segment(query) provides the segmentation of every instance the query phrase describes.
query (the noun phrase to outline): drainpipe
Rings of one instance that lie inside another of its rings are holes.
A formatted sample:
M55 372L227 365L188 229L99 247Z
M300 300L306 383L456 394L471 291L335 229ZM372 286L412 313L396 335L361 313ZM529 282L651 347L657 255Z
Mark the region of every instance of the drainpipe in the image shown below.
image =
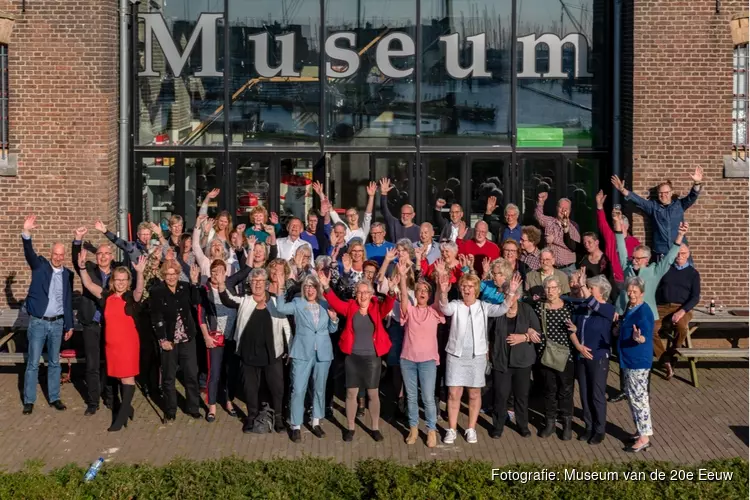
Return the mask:
M613 101L612 105L613 113L612 142L612 173L622 179L621 146L621 78L622 24L622 0L615 0L614 4L613 27L613 91L612 95ZM621 194L613 187L612 190L612 199L613 203L620 203Z
M119 0L120 28L119 71L119 125L119 183L118 196L119 200L118 209L119 222L118 226L120 235L127 237L129 189L129 85L130 72L129 49L129 18L130 0Z

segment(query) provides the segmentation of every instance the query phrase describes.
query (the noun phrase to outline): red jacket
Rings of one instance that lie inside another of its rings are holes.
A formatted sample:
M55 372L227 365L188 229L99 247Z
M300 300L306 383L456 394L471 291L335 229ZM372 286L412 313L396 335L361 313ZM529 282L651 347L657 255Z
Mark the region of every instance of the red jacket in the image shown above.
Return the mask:
M374 346L377 356L383 356L388 353L391 347L391 342L388 334L383 325L383 319L393 308L395 301L395 296L388 294L382 304L377 297L372 297L368 309L368 314L374 325L374 334L373 338ZM336 313L346 318L346 324L339 341L339 347L344 354L351 355L354 343L353 319L359 310L359 306L356 300L352 299L347 301L344 301L337 297L330 288L324 295L330 306Z
M604 252L611 264L613 272L613 277L616 282L620 282L624 281L624 275L620 263L616 247L615 233L609 225L603 210L597 210L597 220L598 228L604 241L605 248ZM641 244L638 239L630 235L626 235L626 245L628 253L628 258L631 258L634 249Z

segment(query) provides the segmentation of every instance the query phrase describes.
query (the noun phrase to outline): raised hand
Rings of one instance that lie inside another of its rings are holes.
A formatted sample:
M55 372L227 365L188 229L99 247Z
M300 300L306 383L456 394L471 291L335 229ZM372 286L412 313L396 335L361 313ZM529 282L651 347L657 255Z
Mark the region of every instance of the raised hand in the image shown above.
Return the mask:
M257 242L257 240L256 236L252 235L246 238L248 248L253 248Z
M323 289L325 289L329 288L330 284L330 275L326 272L325 271L317 273L318 279Z
M474 269L474 266L475 258L474 254L468 254L467 257L467 265L471 268L469 269Z
M388 263L393 262L396 258L398 254L398 250L394 247L389 249L388 249L386 253L383 261Z
M426 247L422 246L415 248L415 259L418 264L423 258L426 251Z
M450 289L451 285L450 281L450 277L447 273L443 273L439 275L439 288L443 295L447 295L447 294Z
M621 192L626 189L625 188L624 181L620 179L617 175L613 175L612 177L611 175L611 182L612 184L615 188L616 189Z
M545 191L543 191L537 194L537 204L544 204L548 198L549 197L549 193Z
M604 203L607 197L603 192L603 190L599 190L595 198L597 206L597 209L602 210L603 210L604 206Z
M683 238L685 234L687 234L689 227L688 223L687 223L683 221L683 222L680 223L678 230L678 237L683 236Z
M275 223L273 224L265 225L264 228L265 232L270 236L275 236Z
M640 329L634 323L633 328L633 330L632 337L634 341L640 344L644 343L645 339L642 335L642 333Z
M367 187L366 190L369 197L374 197L377 192L377 184L374 182L370 182Z
M397 268L399 273L402 277L406 277L408 273L410 265L411 264L407 261L399 261L397 264Z
M147 257L144 255L140 255L136 263L133 264L133 267L136 272L136 273L141 274L144 272L147 264Z
M314 181L312 184L312 188L315 193L322 199L326 198L325 197L323 190L324 189L322 184L318 181Z
M209 217L205 214L201 214L203 215L199 215L196 220L196 225L203 225L208 218Z
M380 191L382 195L387 195L392 188L393 190L393 187L390 181L386 176L379 181L380 185Z
M214 199L218 197L220 193L220 189L218 188L213 188L206 196L206 198L210 200Z
M205 232L210 231L211 228L214 227L214 219L212 218L207 218L203 223L203 229Z
M269 217L269 221L274 225L279 223L279 218L277 213L273 212L271 212Z
M515 272L510 282L510 285L509 289L510 293L515 294L516 294L520 287L521 287L523 280L519 272Z
M351 271L352 265L352 259L350 254L346 253L344 253L341 260L342 262L343 268L345 273L349 273Z
M191 283L196 284L197 284L200 276L200 268L197 264L193 264L190 269L190 277Z
M87 229L84 225L74 230L74 237L75 241L82 241L83 237L87 234Z
M435 209L438 210L442 210L443 207L445 207L447 201L441 198L438 198L435 203Z
M468 260L468 256L465 254L459 254L458 257L459 264L462 268L465 267L469 267Z
M622 223L621 216L613 216L613 230L616 232L622 232L623 227Z
M83 247L78 255L78 266L80 269L84 269L87 259L87 252Z
M240 224L236 226L236 228L239 234L244 234L244 233L246 229L246 224Z
M336 312L332 309L330 307L327 311L329 318L334 322L336 322L338 320L338 316Z
M486 214L491 214L493 213L497 206L497 200L496 196L490 196L487 201L486 210Z
M704 173L702 167L698 166L696 166L694 174L689 175L695 184L700 184L703 180L703 175Z
M36 229L37 228L36 223L36 216L34 215L30 215L25 218L23 225L23 232L26 234L30 234L32 230Z
M95 229L98 231L102 233L106 233L107 232L107 228L105 224L100 220L97 220L94 225Z
M482 262L482 263L483 276L488 276L490 272L490 266L491 262L489 258L485 257Z
M160 236L162 235L162 231L160 226L154 222L149 222L149 226L151 230L155 235Z
M329 214L331 209L331 205L329 201L325 199L321 201L321 205L320 212L322 217L324 218Z

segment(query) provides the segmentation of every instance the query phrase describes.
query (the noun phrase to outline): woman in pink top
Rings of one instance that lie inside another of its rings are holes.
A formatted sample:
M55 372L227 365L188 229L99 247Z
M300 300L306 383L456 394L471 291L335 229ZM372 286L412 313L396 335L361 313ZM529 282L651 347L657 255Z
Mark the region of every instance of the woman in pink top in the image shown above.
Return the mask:
M416 307L410 303L407 283L408 269L405 263L399 263L401 306L401 323L405 328L400 364L404 384L407 392L408 416L410 431L406 440L406 444L415 444L418 437L418 383L422 388L422 402L424 406L427 431L427 446L432 449L437 443L437 433L436 429L437 411L434 396L437 371L439 360L437 336L438 325L446 323L444 315L434 307L427 305L432 293L432 287L428 282L421 280L415 286Z

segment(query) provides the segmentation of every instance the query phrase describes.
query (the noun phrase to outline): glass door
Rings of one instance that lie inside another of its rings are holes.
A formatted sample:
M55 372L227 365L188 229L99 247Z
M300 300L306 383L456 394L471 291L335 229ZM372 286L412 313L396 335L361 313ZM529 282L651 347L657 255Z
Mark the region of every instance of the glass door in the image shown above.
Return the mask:
M414 155L408 154L400 154L378 155L373 154L370 158L370 168L373 180L377 182L384 178L389 178L391 188L387 198L387 209L394 217L399 218L402 206L408 204L415 206L416 202L415 196L416 190L416 185L414 181L416 177L416 167ZM385 217L382 212L378 193L375 202L373 219L383 221ZM419 222L418 217L414 222Z
M273 157L269 155L250 153L238 153L232 155L231 162L227 177L229 200L232 212L235 214L236 224L241 223L249 224L248 217L250 212L257 206L264 206L269 212L275 211L272 205L272 193L278 183L274 183Z
M566 194L564 179L565 173L562 155L542 155L522 154L518 158L520 178L518 184L520 188L519 204L523 224L535 224L534 212L537 204L538 194L542 192L549 193L544 206L544 214L555 214L557 200Z
M438 216L448 218L451 205L456 203L465 208L469 194L468 190L469 178L468 172L465 166L465 155L423 155L421 163L421 181L423 197L419 203L420 209L418 213L423 213L422 221L436 221ZM446 203L439 209L440 215L436 211L436 203L440 199Z
M493 211L493 215L503 220L503 211L507 203L511 202L512 197L509 188L511 157L509 152L508 154L485 156L468 156L467 165L470 182L470 192L469 201L465 209L467 220L470 220L472 227L477 222L483 219L486 212L488 197L495 196L497 208Z
M223 156L189 156L187 152L181 159L181 167L178 171L185 188L177 191L178 206L184 207L182 212L184 219L184 227L188 229L194 227L201 206L209 191L217 187L221 189L220 196L209 203L209 216L214 217L222 210L226 208L227 193L225 188L222 184Z

